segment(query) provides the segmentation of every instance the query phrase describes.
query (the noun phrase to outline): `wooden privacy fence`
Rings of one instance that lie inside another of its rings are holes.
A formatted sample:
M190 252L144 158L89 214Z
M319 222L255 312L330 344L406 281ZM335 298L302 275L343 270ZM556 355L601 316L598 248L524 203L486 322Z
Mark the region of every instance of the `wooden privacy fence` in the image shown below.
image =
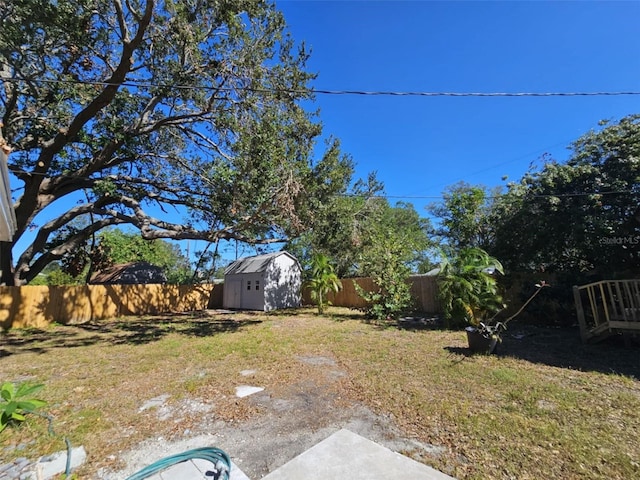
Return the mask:
M417 304L416 306L420 311L428 313L438 313L442 311L437 297L437 288L436 277L432 276L415 275L409 277L409 282L411 289L411 293ZM354 287L354 281L366 291L373 291L377 289L376 285L371 278L350 278L341 280L342 288L339 292L329 294L328 299L334 306L338 306L354 308L361 308L367 305L364 299L359 296ZM306 289L303 293L303 304L311 304L310 292Z
M223 284L179 285L104 285L0 287L0 329L33 327L42 328L54 322L65 324L81 323L93 320L114 318L129 315L141 315L191 311L222 307L223 291ZM409 280L412 294L420 311L431 313L441 312L437 297L436 278L429 276L411 276ZM353 284L354 280L365 290L374 291L376 287L372 279L368 278L342 279L343 288L340 292L330 295L329 299L333 305L355 308L365 307L366 303L356 292ZM303 304L311 304L309 292L305 291L303 295Z
M222 285L216 284L182 285L105 285L0 287L0 326L5 329L31 327L42 328L53 322L67 324L80 323L92 320L112 318L128 315L138 315L199 310L222 307Z
M640 332L640 278L631 280L605 280L585 285L573 287L574 299L583 342L602 339L614 333L621 332Z

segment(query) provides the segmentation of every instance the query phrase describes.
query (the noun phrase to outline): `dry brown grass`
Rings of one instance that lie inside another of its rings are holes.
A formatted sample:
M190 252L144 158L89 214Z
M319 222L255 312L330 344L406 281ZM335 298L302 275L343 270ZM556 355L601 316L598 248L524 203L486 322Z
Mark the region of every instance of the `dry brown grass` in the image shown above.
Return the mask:
M63 449L62 436L66 434L74 445L83 444L89 453L89 465L80 472L89 479L97 468L114 464L116 453L150 437L178 435L176 424L157 422L154 416L137 410L146 400L168 392L173 402L188 398L212 405L218 419L249 422L261 413L258 408L233 396L241 369L258 367L253 381L277 392L304 375L319 382L323 380L294 358L300 355L320 355L335 358L347 375L333 387L336 400L363 403L378 413L390 416L407 436L445 447L445 453L420 460L460 478L640 478L640 357L638 349L612 345L582 346L576 331L525 329L523 339L508 338L501 356L466 356L466 340L461 332L399 329L366 323L357 312L333 308L328 317L318 317L309 309L276 314L186 315L133 318L76 326L56 326L44 331L13 331L0 338L0 380L44 382L43 398L49 402L57 436L48 436L46 421L33 416L22 428L5 430L0 436L0 462L19 456L33 457ZM196 414L180 423L180 432L198 425Z

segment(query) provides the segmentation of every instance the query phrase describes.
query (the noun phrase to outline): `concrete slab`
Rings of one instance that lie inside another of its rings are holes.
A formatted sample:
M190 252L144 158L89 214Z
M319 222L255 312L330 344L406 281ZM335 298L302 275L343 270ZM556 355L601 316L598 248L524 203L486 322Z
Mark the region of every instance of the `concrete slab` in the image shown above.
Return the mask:
M208 461L201 459L194 459L189 461L180 463L150 477L149 480L194 480L198 479L207 480L212 480L212 464ZM250 480L232 461L229 480Z
M260 392L264 390L264 387L251 386L247 385L236 386L236 396L240 398L243 398L250 395Z
M454 480L453 478L426 465L415 461L345 429L342 429L264 477L262 480L337 480L341 479L358 480L369 480L375 478L404 478L414 480Z
M138 412L142 412L151 408L163 406L170 397L170 394L163 394L147 401L139 408Z
M68 457L66 450L55 453L52 455L40 458L36 465L36 475L32 478L50 479L66 471L67 456ZM87 455L83 445L71 450L70 470L73 470L80 466L86 461Z

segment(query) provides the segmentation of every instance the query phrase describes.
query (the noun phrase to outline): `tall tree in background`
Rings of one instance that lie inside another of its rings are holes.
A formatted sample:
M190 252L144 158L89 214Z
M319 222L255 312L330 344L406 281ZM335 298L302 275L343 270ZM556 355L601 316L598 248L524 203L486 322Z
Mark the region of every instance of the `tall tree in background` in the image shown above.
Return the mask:
M394 251L399 254L399 262L404 264L409 272L419 270L426 257L426 252L430 244L427 235L430 227L428 220L420 217L411 204L400 202L392 206L382 195L382 185L372 174L367 181L358 182L348 194L334 196L326 207L320 211L313 228L285 247L305 264L310 264L311 252L319 252L331 258L337 275L341 278L371 275L380 253L382 240L387 239L395 243Z
M370 174L367 180L358 180L351 189L342 191L328 199L324 205L318 205L317 214L312 228L287 244L285 248L297 257L303 266L305 272L310 272L313 254L320 253L330 257L336 274L339 278L351 277L358 274L358 259L361 252L363 231L366 225L373 221L372 215L379 207L380 203L377 197L383 190L382 184L376 179L375 174Z
M101 268L124 263L143 261L162 268L169 283L179 284L192 280L192 270L189 263L189 259L183 254L179 246L160 239L148 241L143 239L140 235L115 229L107 229L99 233L99 244L93 253L94 257L93 261Z
M361 225L356 270L358 276L371 276L387 268L389 257L381 255L385 251L392 252L394 259L392 263L406 266L407 275L412 272L417 272L431 244L427 236L430 226L429 220L421 217L411 203L399 202L392 206L383 198L375 198L368 220Z
M45 266L86 245L92 235L107 226L126 224L138 229L144 239L198 239L212 242L232 238L247 243L274 242L297 234L312 225L316 207L350 183L352 163L342 156L335 141L320 160L312 159L312 147L321 130L314 115L303 111L299 102L313 98L306 85L315 77L305 71L306 51L295 46L285 29L284 19L271 3L255 0L127 0L14 0L0 3L1 28L0 33L0 114L3 136L14 150L9 157L11 171L21 183L14 206L18 227L13 243L0 243L1 283L21 285L35 277ZM27 231L36 231L32 242L20 253L11 250ZM84 218L84 228L64 229L79 218Z
M613 124L603 123L604 128L598 131L590 131L572 144L572 157L565 163L547 161L541 170L528 173L521 181L510 185L507 192L495 202L492 215L495 228L495 241L489 253L501 259L506 268L517 271L552 272L570 272L574 274L591 271L601 277L640 271L640 115L631 115Z
M441 202L429 205L428 210L438 221L438 226L434 228L432 233L439 243L443 243L455 249L472 248L486 248L492 243L492 226L488 219L491 209L491 203L493 196L498 192L490 193L484 186L472 185L465 182L460 182L447 188Z

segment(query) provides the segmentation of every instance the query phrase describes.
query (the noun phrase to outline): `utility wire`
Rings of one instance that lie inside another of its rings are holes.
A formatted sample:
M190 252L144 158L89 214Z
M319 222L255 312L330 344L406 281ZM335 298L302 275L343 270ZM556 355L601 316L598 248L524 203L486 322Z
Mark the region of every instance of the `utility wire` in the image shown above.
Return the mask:
M433 200L442 200L446 198L447 194L439 195L411 195L381 194L371 195L351 193L333 195L336 197L344 197L351 198L364 197L371 198L394 199ZM631 194L638 193L633 190L623 190L619 191L589 192L558 194L540 194L530 195L529 198L548 198L555 197L559 198L570 197L578 197L598 195L614 195ZM17 174L48 176L48 174L39 172L29 172L24 170L10 169L10 173ZM489 200L501 198L501 195L493 195L485 197ZM14 192L20 190L20 188L12 191Z
M441 92L399 91L366 91L344 90L319 90L313 89L309 92L314 93L332 95L358 95L381 96L412 96L435 97L558 97L589 96L611 96L634 95L640 95L640 92L635 92L631 91L627 92Z
M620 191L592 192L569 193L563 194L536 194L527 196L530 198L550 198L555 197L560 198L581 197L599 195L599 196L612 195L635 194L634 190L624 190ZM379 194L367 196L369 198L398 199L424 199L441 200L446 199L448 195L425 196L415 195L392 195ZM354 194L341 194L336 196L357 198L366 196L368 195ZM491 200L502 198L501 195L492 195L485 198Z
M376 198L395 199L443 199L447 197L447 195L413 195L379 194L371 195L351 193L345 193L343 194L336 194L335 197L351 197L355 198L360 197ZM588 192L557 194L539 194L530 196L536 198L561 197L574 197L598 195L607 195L630 194L637 193L633 190L622 190L618 191ZM29 175L33 175L48 176L48 174L39 172L29 172L24 170L12 169L9 172L15 175L17 173ZM488 199L496 199L501 197L500 195L496 196L495 195L486 197Z
M317 89L313 88L307 89L270 88L204 86L159 84L150 82L127 81L120 83L115 83L100 81L67 80L59 79L35 79L33 83L69 84L99 86L115 86L141 88L157 88L183 90L236 91L247 91L257 93L280 93L338 95L383 96L457 97L560 97L625 96L640 96L640 91L607 91L585 92L458 92L404 91L387 91L383 90L375 91ZM14 78L6 78L1 81L15 83L24 82L27 80Z
M434 97L568 97L591 96L633 96L640 95L640 91L596 92L438 92L416 91L372 91L350 90L298 89L236 87L216 87L160 84L149 82L136 82L128 81L120 83L114 83L98 81L64 80L60 79L39 79L34 82L56 84L71 84L101 86L114 86L144 88L169 88L181 90L239 91L248 91L258 93L281 93L306 94L383 96L411 96ZM534 198L563 197L573 197L597 195L609 195L635 193L631 191L618 191L616 192L597 192L589 193L533 195ZM443 199L445 196L394 195L373 195L372 198L401 199ZM22 79L6 78L1 81L15 83L27 81ZM11 172L34 175L39 173L14 170ZM351 194L343 194L344 197L356 197L361 195ZM487 197L493 199L498 197Z

